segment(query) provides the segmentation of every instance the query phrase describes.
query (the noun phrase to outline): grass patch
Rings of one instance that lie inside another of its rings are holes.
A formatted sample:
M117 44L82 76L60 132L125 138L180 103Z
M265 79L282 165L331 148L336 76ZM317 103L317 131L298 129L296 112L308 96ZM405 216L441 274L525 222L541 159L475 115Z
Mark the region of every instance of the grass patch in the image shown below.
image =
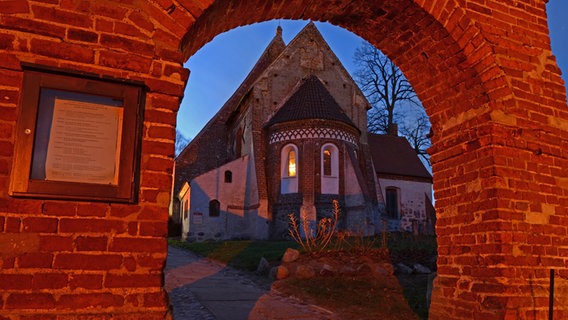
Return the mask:
M411 251L415 250L430 255L436 254L437 248L437 244L436 237L431 235L415 235L407 233L390 233L387 235L388 239L388 247L391 252L398 252Z
M276 288L285 293L332 310L339 311L344 319L428 319L428 307L426 303L427 275L406 275L408 276L389 277L379 280L367 277L347 277L343 276L319 277L311 279L301 279L291 278L276 282ZM287 248L300 248L295 241L252 241L184 242L176 240L169 240L170 245L183 248L241 270L255 271L262 256L274 265L278 263ZM417 262L427 266L437 252L436 236L416 235L405 233L386 233L386 242L379 236L366 238L358 237L343 239L341 243L331 243L329 248L343 249L356 255L365 256L374 248L379 248L386 243L390 257L385 257L395 263L399 262L410 263ZM318 255L341 255L341 251L331 250Z
M261 258L263 257L270 262L276 262L280 260L287 248L298 249L298 244L293 241L257 241L253 240L235 241L196 242L185 242L177 240L169 240L169 244L178 247L186 249L205 257L215 260L241 270L255 271Z
M429 309L427 303L426 295L428 284L428 275L398 275L397 278L404 291L405 298L409 305L416 314L422 319L427 319Z

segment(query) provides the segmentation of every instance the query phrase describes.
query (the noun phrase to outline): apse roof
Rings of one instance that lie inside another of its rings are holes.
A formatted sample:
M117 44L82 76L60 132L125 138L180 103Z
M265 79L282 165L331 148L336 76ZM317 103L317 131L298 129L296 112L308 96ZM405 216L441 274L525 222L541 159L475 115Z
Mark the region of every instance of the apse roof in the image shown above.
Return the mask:
M331 120L343 122L353 126L355 126L323 84L316 76L312 75L303 81L296 90L275 114L267 124L269 126L278 123L300 120L315 119Z

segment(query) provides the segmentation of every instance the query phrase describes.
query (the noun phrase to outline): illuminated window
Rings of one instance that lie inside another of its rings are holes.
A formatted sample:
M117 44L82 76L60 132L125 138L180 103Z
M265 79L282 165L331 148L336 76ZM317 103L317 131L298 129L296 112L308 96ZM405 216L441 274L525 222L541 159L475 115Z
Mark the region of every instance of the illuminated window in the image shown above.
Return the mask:
M331 157L331 151L328 149L324 149L323 154L323 175L327 176L331 176L332 172Z
M339 150L334 144L328 143L322 146L321 153L321 194L339 194Z
M288 154L287 169L288 167L288 177L295 177L296 175L296 154L295 150L290 150Z
M298 150L296 146L292 144L287 144L281 151L281 194L294 193L298 193L298 179L297 177L299 172L298 157Z

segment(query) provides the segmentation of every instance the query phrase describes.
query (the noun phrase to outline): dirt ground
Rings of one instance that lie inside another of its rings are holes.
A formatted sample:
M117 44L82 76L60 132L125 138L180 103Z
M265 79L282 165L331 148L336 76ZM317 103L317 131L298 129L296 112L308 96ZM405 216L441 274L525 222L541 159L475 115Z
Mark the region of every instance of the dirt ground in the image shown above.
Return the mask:
M387 250L383 249L377 249L362 253L339 251L334 251L317 255L303 254L297 261L281 264L291 272L288 278L273 283L273 288L311 303L319 305L330 310L346 319L426 319L428 312L426 293L429 276L424 274L395 275L391 258ZM402 259L397 258L398 262Z

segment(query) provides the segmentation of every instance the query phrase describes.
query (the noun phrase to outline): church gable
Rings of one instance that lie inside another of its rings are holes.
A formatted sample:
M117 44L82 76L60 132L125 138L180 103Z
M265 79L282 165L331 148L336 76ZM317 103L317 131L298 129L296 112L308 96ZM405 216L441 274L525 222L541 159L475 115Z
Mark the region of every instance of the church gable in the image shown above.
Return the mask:
M303 81L290 97L269 121L267 126L277 123L300 120L315 119L338 121L355 126L352 122L318 78L312 75Z
M299 84L312 75L317 76L323 83L334 99L360 131L366 131L366 112L369 106L360 90L319 32L314 24L310 22L287 46L278 57L263 73L255 84L253 90L259 110L259 122L266 123L282 107L282 103L290 98Z

